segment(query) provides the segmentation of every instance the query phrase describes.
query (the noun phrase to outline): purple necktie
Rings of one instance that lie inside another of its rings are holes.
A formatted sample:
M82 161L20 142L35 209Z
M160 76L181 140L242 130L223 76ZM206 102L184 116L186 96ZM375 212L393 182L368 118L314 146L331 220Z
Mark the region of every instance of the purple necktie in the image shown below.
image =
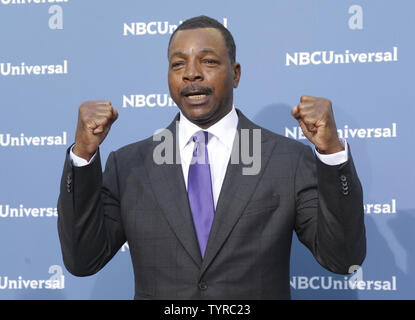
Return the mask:
M210 168L208 157L207 143L208 141L208 132L204 132L204 137L199 131L200 135L196 134L193 138L195 145L193 153L192 161L189 167L188 180L188 196L191 210L200 248L202 257L203 259L208 239L210 230L214 216L214 206Z

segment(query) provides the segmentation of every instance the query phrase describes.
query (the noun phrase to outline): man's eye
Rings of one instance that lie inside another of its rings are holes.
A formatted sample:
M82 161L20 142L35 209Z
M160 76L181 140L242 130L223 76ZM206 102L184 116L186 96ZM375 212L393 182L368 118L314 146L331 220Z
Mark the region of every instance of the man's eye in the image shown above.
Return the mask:
M217 64L217 61L212 59L205 59L203 62L209 65Z
M184 64L182 63L184 62L174 62L176 63L172 63L171 66L173 68L179 67Z

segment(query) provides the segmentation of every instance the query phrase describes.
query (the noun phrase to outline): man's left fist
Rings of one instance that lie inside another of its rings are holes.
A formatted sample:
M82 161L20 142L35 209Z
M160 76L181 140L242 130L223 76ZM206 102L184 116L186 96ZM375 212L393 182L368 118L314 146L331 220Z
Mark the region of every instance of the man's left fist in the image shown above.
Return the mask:
M332 109L332 104L329 99L307 96L302 96L300 99L300 103L293 108L291 112L294 118L296 118L300 125L304 134L310 142L314 144L318 152L322 154L329 154L342 151L344 148L337 135L337 130Z

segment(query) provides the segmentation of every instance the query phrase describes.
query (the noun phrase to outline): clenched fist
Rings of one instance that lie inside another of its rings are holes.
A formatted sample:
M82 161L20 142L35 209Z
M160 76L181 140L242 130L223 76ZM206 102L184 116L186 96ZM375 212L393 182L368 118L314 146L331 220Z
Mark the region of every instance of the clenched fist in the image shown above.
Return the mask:
M88 102L84 102L79 108L77 130L76 129L75 143L73 151L77 156L89 161L105 138L110 130L111 126L118 117L118 111L112 107L111 102L107 101L90 101Z
M292 109L291 114L297 119L304 134L310 142L312 142L320 153L325 154L335 153L344 150L344 148L339 139L337 134L337 130L332 109L332 105L331 101L325 98L321 98L308 96L302 96L299 104Z

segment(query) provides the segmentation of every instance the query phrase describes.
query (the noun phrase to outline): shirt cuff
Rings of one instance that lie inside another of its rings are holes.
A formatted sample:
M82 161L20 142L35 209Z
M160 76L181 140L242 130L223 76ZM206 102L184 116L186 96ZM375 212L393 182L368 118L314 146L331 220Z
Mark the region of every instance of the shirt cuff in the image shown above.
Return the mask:
M315 153L316 155L324 164L333 166L342 164L348 161L348 145L345 139L341 138L340 140L345 150L336 153L330 154L321 154L314 148Z
M73 147L74 147L73 145L70 149L70 151L69 156L72 162L73 166L78 167L86 166L87 165L91 163L94 159L96 155L96 153L92 156L90 160L88 161L78 156L73 153Z

